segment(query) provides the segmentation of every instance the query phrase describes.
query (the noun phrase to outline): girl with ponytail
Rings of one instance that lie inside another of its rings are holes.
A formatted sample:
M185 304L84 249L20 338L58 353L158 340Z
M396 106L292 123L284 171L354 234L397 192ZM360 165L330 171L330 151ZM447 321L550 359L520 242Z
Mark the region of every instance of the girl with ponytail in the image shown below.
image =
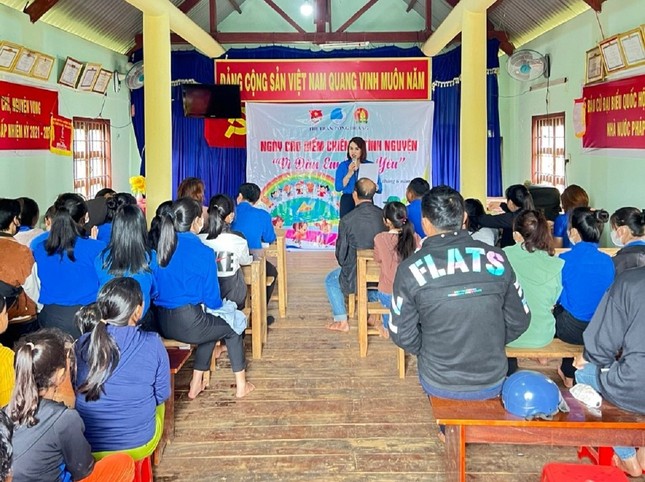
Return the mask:
M236 396L240 398L251 392L255 387L246 381L245 369L246 365L242 339L222 318L206 312L205 309L216 310L223 306L219 288L216 265L212 250L203 244L196 235L203 229L202 209L198 202L190 198L181 198L175 202L162 220L157 252L158 266L154 271L159 295L155 302L161 332L164 337L196 345L194 368L188 397L193 399L207 387L210 364L216 342L224 339L227 346L232 369L235 375L237 385Z
M514 235L515 245L504 248L505 253L524 292L525 298L531 313L530 327L518 338L508 345L513 347L528 348L538 348L548 345L553 340L555 333L555 319L553 315L553 308L559 297L562 290L562 269L565 261L555 256L554 241L546 218L542 211L534 210L524 210L514 219ZM509 358L509 375L517 370L517 358Z
M157 406L163 404L170 395L169 364L167 352L158 334L139 330L137 323L143 312L143 297L138 281L129 277L119 277L108 281L99 292L97 302L82 308L76 313L76 320L83 334L74 345L77 362L76 391L76 407L85 424L85 434L94 452L123 451L146 446L149 453L139 455L143 457L153 452L161 435L162 420L157 420Z
M120 208L127 206L133 206L137 207L137 203L136 199L132 194L123 192L124 193L118 193L106 198L106 213L105 222L98 227L98 232L97 239L107 244L111 241L113 222L116 215Z
M244 307L247 292L247 288L240 266L251 264L253 260L246 239L239 233L231 231L230 227L235 215L235 202L228 196L221 193L211 198L208 209L209 220L207 232L198 235L202 242L214 251L216 263L221 298L235 302L240 310Z
M421 239L415 231L414 225L408 218L406 207L401 203L396 201L387 203L383 209L383 221L388 231L377 234L374 239L374 259L380 266L380 272L377 297L384 307L390 308L395 274L400 263L412 254L421 244ZM389 338L388 322L390 317L383 314L382 326L377 327L381 336Z
M31 247L33 251L41 286L39 303L44 305L38 316L38 321L41 327L57 327L76 338L81 334L73 323L74 314L82 306L95 301L99 286L99 282L94 266L94 262L99 253L106 247L105 243L88 237L83 227L87 220L87 206L80 194L68 193L59 196L55 203L55 213L52 219L52 226L46 238L36 238Z
M83 433L83 422L76 411L54 400L58 388L65 378L69 363L71 338L59 330L46 329L23 337L17 344L15 365L16 377L15 385L7 413L14 423L13 450L13 481L67 481L72 480L97 481L104 480L106 472L114 475L119 482L131 481L134 474L134 462L130 456L109 457L95 465L90 446Z
M616 270L617 275L628 269L645 266L645 210L632 207L623 207L614 212L610 218L611 232L611 239L613 244L621 248L612 259Z
M565 262L562 272L562 283L563 287L559 300L554 309L556 321L556 337L568 343L584 346L583 334L603 296L614 280L615 270L610 256L600 251L598 247L604 225L610 219L606 210L593 210L587 207L577 207L571 211L569 223L568 236L573 248L559 255ZM573 365L573 358L564 358L558 372L566 387L572 387L576 369Z

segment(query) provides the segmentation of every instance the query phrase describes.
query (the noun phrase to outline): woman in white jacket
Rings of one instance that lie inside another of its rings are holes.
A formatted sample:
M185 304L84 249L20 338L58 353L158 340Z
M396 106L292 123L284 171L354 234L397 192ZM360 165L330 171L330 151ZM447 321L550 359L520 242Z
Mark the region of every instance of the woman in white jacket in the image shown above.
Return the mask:
M217 268L221 297L236 303L239 309L243 308L247 292L247 288L240 265L250 265L253 259L249 251L248 243L241 233L231 231L230 226L234 218L235 203L228 195L218 194L211 198L208 209L209 222L207 230L199 235L202 242L214 251Z

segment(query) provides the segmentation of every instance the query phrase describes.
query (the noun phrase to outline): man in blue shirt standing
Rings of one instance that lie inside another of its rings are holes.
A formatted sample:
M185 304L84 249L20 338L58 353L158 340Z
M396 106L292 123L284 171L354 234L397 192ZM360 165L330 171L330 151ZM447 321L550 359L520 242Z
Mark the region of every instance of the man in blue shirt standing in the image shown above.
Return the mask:
M237 207L233 223L232 222L231 229L240 233L246 238L250 250L261 249L263 242L268 244L272 243L276 240L276 236L270 214L264 210L254 207L260 197L261 190L255 183L244 183L238 188ZM277 277L277 271L276 267L267 261L266 264L266 273L267 277L273 277L273 282L267 288L267 304L271 298ZM267 316L267 324L272 324L274 320L274 316Z
M407 211L408 217L412 222L416 232L422 239L426 236L423 230L421 222L422 217L421 206L421 200L424 194L430 190L429 184L425 179L417 177L411 180L406 190L406 198L408 202Z

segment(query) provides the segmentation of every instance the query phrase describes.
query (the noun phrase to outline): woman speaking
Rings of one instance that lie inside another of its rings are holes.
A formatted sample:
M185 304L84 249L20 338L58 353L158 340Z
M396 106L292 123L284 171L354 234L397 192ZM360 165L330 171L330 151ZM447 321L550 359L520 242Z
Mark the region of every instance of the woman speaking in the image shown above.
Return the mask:
M360 137L353 137L349 143L347 153L347 160L341 163L336 170L335 183L335 190L342 193L340 201L340 210L339 219L354 209L355 205L352 195L356 181L359 179L359 172L360 164L373 163L367 160L367 152L366 143L364 139ZM379 175L377 193L380 193L382 189L381 181Z

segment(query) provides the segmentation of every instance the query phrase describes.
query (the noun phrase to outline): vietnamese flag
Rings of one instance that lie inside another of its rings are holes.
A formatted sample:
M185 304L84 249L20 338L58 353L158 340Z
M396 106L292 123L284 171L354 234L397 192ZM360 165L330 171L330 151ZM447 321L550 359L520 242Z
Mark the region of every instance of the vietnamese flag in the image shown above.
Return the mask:
M242 119L216 119L204 118L204 136L209 147L231 148L246 148L246 125L245 108L242 107Z

